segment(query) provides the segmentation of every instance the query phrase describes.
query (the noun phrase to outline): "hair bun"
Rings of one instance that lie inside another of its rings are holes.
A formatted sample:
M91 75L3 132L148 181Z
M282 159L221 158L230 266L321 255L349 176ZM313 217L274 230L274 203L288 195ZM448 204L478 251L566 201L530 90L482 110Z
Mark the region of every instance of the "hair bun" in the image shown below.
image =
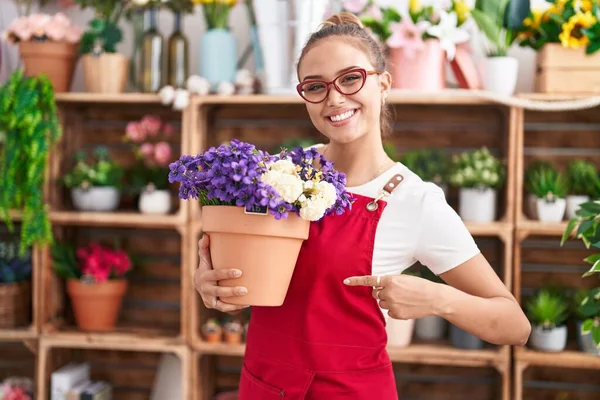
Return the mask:
M359 28L365 28L360 20L355 14L348 12L341 12L331 16L326 20L322 24L322 28L339 25L355 26Z

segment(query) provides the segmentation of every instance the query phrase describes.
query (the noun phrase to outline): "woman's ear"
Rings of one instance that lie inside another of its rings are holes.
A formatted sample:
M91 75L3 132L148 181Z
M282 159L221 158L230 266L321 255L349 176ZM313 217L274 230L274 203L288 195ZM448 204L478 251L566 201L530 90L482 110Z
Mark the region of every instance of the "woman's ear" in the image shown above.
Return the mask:
M384 72L380 74L380 85L382 97L383 98L387 97L388 93L391 89L392 83L392 78L390 73L386 71L384 71Z

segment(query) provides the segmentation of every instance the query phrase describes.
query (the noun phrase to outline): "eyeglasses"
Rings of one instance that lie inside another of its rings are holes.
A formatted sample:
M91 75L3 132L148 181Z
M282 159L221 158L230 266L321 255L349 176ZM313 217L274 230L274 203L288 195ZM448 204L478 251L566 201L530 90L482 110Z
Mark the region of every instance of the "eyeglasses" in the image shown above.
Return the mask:
M296 88L301 97L308 102L313 103L319 103L326 99L329 93L332 84L338 92L343 95L353 95L360 91L363 87L368 76L381 73L378 71L367 71L362 68L355 68L343 73L330 82L322 81L324 80L309 79L299 83Z

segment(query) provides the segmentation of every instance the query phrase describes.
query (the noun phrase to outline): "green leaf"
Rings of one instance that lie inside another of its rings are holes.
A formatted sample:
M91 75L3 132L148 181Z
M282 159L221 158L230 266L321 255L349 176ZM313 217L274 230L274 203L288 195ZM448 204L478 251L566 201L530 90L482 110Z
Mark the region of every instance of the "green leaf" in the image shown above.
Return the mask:
M582 326L581 333L584 335L590 333L594 326L594 320L590 318L583 321Z
M584 273L583 277L588 277L596 273L600 273L600 259L593 264L593 266L585 273Z
M584 220L580 225L577 231L576 236L578 236L584 234L589 237L591 235L593 235L594 220Z
M563 246L567 239L570 237L578 222L578 218L574 218L570 220L569 221L561 239L561 246Z
M487 16L498 29L498 30L504 26L505 16L506 11L510 0L477 0L473 11L477 10L481 12Z
M600 50L600 40L599 40L596 38L594 38L592 42L587 46L585 52L587 55L591 55L595 53L599 50Z
M519 29L523 27L523 21L529 16L531 8L530 1L528 0L510 0L507 6L505 14L504 23L505 27L511 30L515 30Z
M593 216L600 214L600 201L588 201L590 202L581 203L580 208L592 214L590 216L595 215Z
M501 47L499 42L500 38L501 30L500 26L494 23L493 19L485 13L477 9L472 9L471 14L476 23L479 27L484 33L489 41L496 47Z
M600 349L600 327L594 327L594 329L592 329L592 338L598 349Z
M588 263L593 265L594 264L598 261L600 260L600 253L596 254L594 254L584 259L584 261Z

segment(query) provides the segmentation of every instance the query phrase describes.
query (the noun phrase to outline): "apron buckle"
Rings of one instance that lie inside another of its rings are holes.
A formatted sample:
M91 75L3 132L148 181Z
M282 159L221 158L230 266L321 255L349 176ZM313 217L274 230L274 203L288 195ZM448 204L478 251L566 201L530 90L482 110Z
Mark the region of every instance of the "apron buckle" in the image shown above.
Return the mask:
M378 201L391 194L399 185L405 178L400 174L396 174L388 181L382 189L380 194L366 205L366 209L371 212L378 210Z

